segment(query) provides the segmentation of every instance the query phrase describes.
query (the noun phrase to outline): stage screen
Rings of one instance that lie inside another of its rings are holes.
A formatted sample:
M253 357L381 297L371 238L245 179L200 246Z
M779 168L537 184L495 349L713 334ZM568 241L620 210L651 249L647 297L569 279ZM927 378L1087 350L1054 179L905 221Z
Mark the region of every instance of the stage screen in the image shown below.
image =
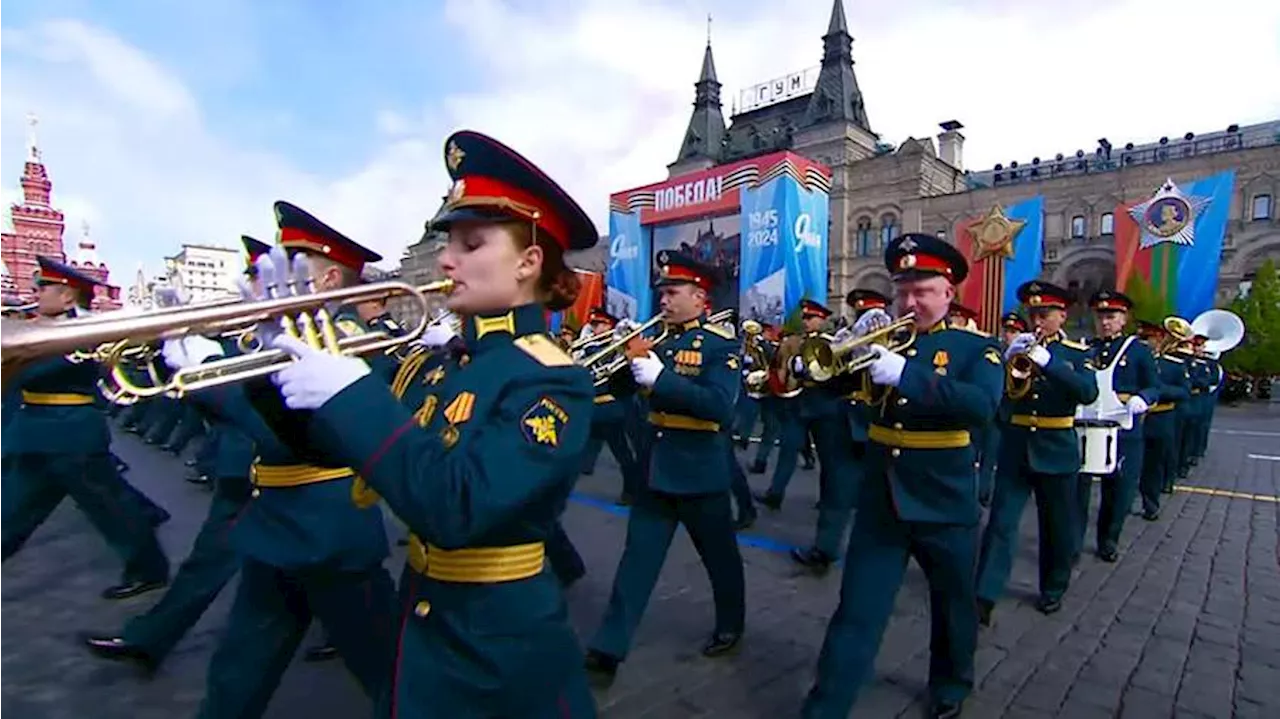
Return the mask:
M659 272L656 260L659 252L666 250L681 252L718 269L717 285L710 298L712 312L729 308L738 309L739 296L740 252L740 217L734 214L679 223L657 226L652 229L651 277L657 277ZM658 311L656 297L650 314Z
M827 302L827 250L828 208L831 174L826 167L786 151L712 168L610 196L610 251L606 276L608 308L613 315L644 321L658 311L651 284L657 275L656 256L662 250L680 250L721 269L724 276L712 298L712 310L737 308L740 316L780 325L805 297Z

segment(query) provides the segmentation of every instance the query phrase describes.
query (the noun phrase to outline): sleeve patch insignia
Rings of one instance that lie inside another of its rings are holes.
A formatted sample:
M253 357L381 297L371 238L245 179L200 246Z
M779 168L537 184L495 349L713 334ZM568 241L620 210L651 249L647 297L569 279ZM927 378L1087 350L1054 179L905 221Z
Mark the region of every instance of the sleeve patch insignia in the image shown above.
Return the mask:
M560 432L569 420L569 416L559 405L549 398L544 396L537 401L523 414L521 426L526 441L535 445L545 445L553 448L558 447Z
M933 359L933 365L936 367L946 367L949 363L949 356L947 351L939 349L935 353Z
M727 359L726 364L728 368L735 371L739 369L740 365L738 357L735 355L730 355Z
M988 348L984 354L984 358L989 362L996 365L1000 365L1001 363L1000 353L994 348Z

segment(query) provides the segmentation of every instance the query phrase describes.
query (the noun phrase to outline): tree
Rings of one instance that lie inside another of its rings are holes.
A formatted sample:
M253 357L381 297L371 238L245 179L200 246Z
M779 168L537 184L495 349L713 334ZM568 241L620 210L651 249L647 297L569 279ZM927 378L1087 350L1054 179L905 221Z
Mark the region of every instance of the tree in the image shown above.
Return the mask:
M1230 371L1253 376L1272 376L1280 373L1280 278L1274 261L1268 259L1258 270L1247 295L1235 298L1229 309L1241 318L1245 326L1245 337L1239 346L1224 356L1223 363Z
M1167 317L1173 313L1172 306L1165 293L1158 290L1145 278L1135 272L1131 277L1127 285L1125 294L1133 301L1134 305L1129 314L1129 322L1133 326L1139 319L1159 325ZM1185 318L1189 321L1194 318ZM1128 329L1133 330L1132 326Z

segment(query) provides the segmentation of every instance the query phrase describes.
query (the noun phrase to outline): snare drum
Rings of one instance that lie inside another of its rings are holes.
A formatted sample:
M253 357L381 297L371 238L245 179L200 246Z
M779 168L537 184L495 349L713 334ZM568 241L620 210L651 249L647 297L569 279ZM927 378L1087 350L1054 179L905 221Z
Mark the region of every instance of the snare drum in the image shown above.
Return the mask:
M1119 457L1118 437L1121 428L1118 422L1110 420L1086 419L1078 419L1075 424L1080 444L1081 465L1080 473L1090 475L1108 475L1114 473L1118 467Z

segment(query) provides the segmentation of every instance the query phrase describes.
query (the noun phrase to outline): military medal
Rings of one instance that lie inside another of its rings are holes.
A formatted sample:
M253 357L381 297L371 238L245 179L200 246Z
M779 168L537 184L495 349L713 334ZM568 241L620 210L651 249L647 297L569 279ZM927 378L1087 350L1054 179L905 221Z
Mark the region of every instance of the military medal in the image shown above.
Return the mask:
M460 435L458 428L454 425L450 424L445 426L441 431L440 435L442 443L446 449L450 449L456 445L459 439Z

